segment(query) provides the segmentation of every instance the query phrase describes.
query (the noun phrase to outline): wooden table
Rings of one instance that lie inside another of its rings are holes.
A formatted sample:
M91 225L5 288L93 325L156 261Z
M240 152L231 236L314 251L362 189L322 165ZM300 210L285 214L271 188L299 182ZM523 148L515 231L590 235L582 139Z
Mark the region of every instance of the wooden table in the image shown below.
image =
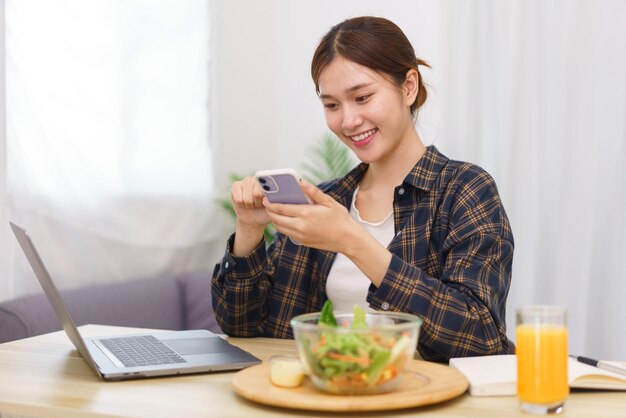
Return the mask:
M62 331L12 342L0 344L0 415L39 417L96 417L119 416L148 417L240 417L244 418L348 416L387 417L530 417L520 411L515 397L472 397L466 394L456 399L432 406L379 413L357 414L332 414L282 409L264 406L242 399L231 390L230 385L233 374L229 372L117 382L104 382L99 379L73 347L64 333ZM626 392L577 392L571 394L562 417L626 417ZM230 338L231 342L264 360L275 354L296 354L294 341L263 338L248 339ZM89 325L79 328L85 336L129 333L146 330L106 326Z

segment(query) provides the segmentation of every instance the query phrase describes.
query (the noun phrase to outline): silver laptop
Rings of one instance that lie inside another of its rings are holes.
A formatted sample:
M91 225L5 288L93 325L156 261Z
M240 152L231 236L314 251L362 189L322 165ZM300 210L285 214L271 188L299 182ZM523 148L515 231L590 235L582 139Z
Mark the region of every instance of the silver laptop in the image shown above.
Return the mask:
M24 229L10 222L11 227L35 274L70 340L96 373L104 380L121 380L148 377L220 371L235 370L260 363L259 359L233 345L210 331L202 330L157 332L150 334L97 337L90 338L81 336L62 298L43 263L32 241Z

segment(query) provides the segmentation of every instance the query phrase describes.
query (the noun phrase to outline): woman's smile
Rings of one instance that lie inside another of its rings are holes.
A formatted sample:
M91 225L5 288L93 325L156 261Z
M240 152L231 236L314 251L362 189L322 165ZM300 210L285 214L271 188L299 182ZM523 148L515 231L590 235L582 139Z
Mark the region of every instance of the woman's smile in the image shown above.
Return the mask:
M374 128L367 131L354 135L348 136L354 145L358 147L363 147L370 143L376 136L378 132L378 128Z

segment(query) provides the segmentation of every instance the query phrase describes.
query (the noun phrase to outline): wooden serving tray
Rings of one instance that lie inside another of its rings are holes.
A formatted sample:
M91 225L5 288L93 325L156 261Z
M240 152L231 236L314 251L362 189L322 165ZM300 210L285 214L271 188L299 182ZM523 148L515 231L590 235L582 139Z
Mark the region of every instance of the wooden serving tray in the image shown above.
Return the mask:
M270 383L270 363L265 363L247 368L237 372L233 378L232 387L237 394L249 400L263 404L286 408L320 411L376 411L401 409L433 404L457 397L464 393L468 387L468 381L461 373L445 365L423 361L413 360L409 366L402 380L395 389L390 392L376 395L361 395L349 396L328 394L316 388L308 377L302 385L296 388L281 388Z

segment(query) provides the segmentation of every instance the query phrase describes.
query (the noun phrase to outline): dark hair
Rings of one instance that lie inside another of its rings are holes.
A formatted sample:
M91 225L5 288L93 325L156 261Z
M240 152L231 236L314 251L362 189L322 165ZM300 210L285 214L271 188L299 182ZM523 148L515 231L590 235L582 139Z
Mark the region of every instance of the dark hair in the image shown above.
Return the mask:
M365 16L348 19L334 26L321 40L313 56L311 67L311 73L318 95L320 94L319 85L319 77L324 68L332 62L335 57L340 56L358 64L369 68L390 78L399 87L406 79L406 74L410 69L414 69L418 72L419 78L418 93L415 101L411 106L411 112L414 117L427 98L427 92L418 68L419 65L430 66L427 62L416 57L413 47L401 29L394 23L384 18L369 16Z

